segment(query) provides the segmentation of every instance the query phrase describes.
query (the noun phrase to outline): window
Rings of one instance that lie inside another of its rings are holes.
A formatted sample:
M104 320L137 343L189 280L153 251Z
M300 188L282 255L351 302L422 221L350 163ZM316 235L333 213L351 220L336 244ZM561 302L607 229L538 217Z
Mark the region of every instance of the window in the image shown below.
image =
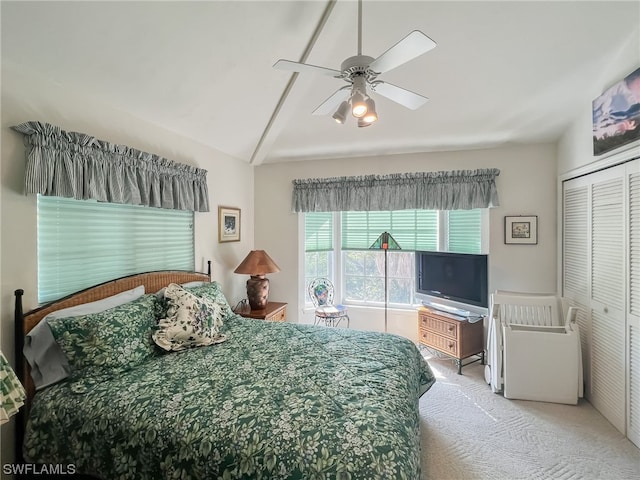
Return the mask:
M305 283L307 284L318 276L328 276L336 285L339 302L367 305L380 305L384 303L384 251L368 249L383 231L389 231L403 250L387 252L388 299L389 305L404 306L414 304L414 250L448 251L466 253L482 253L483 209L448 211L407 210L394 211L322 213L310 212L305 214ZM321 231L325 235L321 238L335 239L335 244L325 240L322 248L318 248Z
M345 303L374 304L384 304L384 251L355 251L351 250L343 252L343 259L344 269L343 273L344 281L343 297ZM408 251L388 251L388 304L408 304L412 303L414 279L413 253Z
M37 200L38 244L38 301L42 303L56 299L73 292L118 277L148 271L168 269L194 270L194 247L193 212L120 204L103 203L91 200L86 201L39 195Z
M461 253L481 253L482 249L482 209L475 209L473 210L456 210L446 212L447 220L447 232L446 251Z
M333 221L333 214L330 212L318 212L309 215L305 215L305 285L309 285L312 280L318 277L322 277L333 278L333 240L334 234Z

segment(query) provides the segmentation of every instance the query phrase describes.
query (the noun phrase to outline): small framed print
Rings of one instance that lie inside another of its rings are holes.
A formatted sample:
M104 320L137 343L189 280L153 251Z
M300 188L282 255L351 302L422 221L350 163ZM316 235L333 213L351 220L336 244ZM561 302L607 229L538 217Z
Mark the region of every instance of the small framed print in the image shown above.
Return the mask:
M537 216L505 216L505 244L525 244L534 245L538 243L537 234Z
M219 223L218 230L219 235L218 236L219 243L240 241L241 227L241 211L239 208L220 206L218 208Z

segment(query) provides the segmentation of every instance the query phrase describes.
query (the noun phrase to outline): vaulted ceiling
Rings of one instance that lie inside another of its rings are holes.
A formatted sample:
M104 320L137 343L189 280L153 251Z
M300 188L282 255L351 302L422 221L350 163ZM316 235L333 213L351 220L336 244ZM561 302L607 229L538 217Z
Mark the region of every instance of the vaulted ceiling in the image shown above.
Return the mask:
M305 73L297 75L271 67L280 58L339 69L343 60L357 53L357 2L353 0L323 1L233 1L189 2L1 2L2 68L40 77L101 100L131 114L253 164L335 157L491 147L507 144L555 141L575 115L589 106L594 97L611 79L601 77L601 72L631 42L637 42L640 25L640 2L634 1L494 1L363 1L362 53L375 58L413 30L421 30L438 44L436 48L381 76L385 80L428 97L430 101L414 112L374 93L379 119L372 127L358 128L353 118L339 126L328 116L310 115L314 109L345 83L336 78Z

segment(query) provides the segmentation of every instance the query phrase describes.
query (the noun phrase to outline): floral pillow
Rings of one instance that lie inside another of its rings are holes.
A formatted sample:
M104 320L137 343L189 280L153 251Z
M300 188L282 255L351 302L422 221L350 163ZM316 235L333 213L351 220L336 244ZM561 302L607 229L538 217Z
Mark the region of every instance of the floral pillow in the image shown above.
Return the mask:
M49 326L56 341L67 358L70 369L71 389L77 393L84 393L93 385L135 367L157 354L151 335L156 322L159 303L155 295L149 294L131 302L97 313L49 320Z
M168 351L176 351L185 350L192 347L204 346L222 342L227 338L219 332L223 324L224 305L205 298L200 298L177 284L170 284L165 290L164 295L167 302L166 318L159 319L157 330L153 334L153 339L158 346Z
M225 297L218 282L213 281L204 283L202 285L189 287L185 287L185 289L196 296L217 304L221 307L223 321L229 314L233 314L232 310Z

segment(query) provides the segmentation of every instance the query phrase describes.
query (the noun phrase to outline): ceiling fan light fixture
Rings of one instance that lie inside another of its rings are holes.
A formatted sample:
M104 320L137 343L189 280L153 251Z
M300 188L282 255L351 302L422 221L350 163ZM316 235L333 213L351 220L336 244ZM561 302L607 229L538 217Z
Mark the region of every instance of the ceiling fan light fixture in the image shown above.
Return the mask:
M335 112L332 117L336 122L340 124L344 124L346 120L346 116L349 108L349 104L347 101L343 101Z
M367 108L367 112L362 118L363 121L370 124L378 120L378 116L375 108L375 104L374 100L369 96L365 103Z
M341 111L342 105L334 112L335 107L346 99L351 107L351 114L357 119L367 118L365 122L358 122L359 127L368 126L379 119L373 101L369 101L368 89L376 93L412 110L419 108L429 99L417 93L378 79L379 75L394 69L418 57L434 48L437 44L420 30L414 30L376 58L362 54L362 0L357 0L358 6L357 38L358 42L357 54L344 60L339 70L288 60L278 60L273 67L285 71L304 72L308 71L329 76L346 81L348 85L339 89L313 111L312 115L328 115L332 113L335 121L343 124L347 118L342 119ZM323 19L322 26L331 9L327 8ZM292 77L287 87L288 91L295 77ZM332 9L335 2L329 2ZM284 102L285 95L280 100Z
M362 94L356 91L352 96L352 115L357 118L363 117L367 112L367 107L366 103Z

